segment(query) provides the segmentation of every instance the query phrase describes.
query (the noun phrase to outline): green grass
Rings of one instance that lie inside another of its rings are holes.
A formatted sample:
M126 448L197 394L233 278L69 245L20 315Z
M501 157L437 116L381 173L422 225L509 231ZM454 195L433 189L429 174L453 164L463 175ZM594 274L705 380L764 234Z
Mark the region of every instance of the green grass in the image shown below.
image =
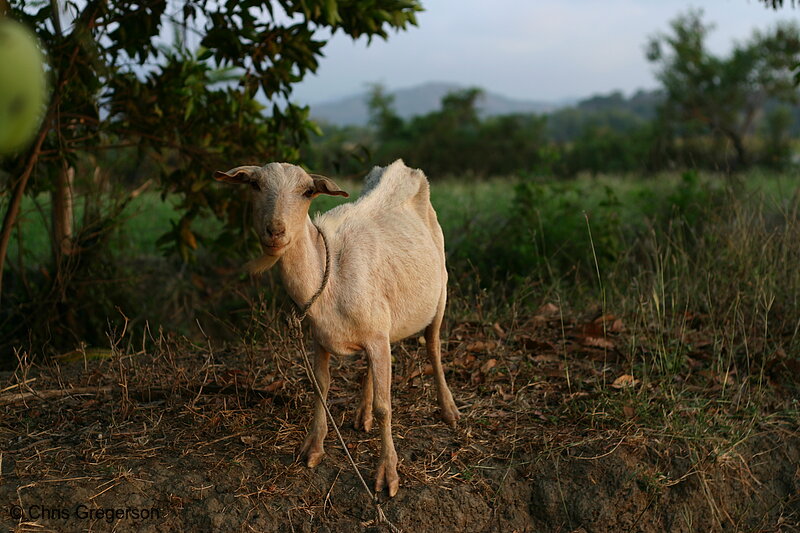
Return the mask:
M431 198L444 232L448 250L456 260L465 260L477 253L487 252L482 246L497 238L498 229L505 224L522 224L530 230L527 236L537 244L535 251L542 257L550 253L575 256L576 249L563 243L574 243L583 250L588 242L584 212L589 216L591 224L600 224L597 230L602 255L605 251L604 245L623 245L607 241L621 232L640 231L647 223L676 209L686 209L688 203L707 200L709 192L735 188L741 198L760 197L777 212L781 203L790 198L797 179L796 175L753 171L745 176L733 179L717 175L698 175L688 186L679 173L663 174L650 177L618 176L581 177L566 181L506 177L474 182L451 177L432 182ZM175 209L178 202L176 197L161 198L158 193L146 193L133 200L123 213L123 223L112 239L113 247L126 255L150 255L160 253L155 242L180 218ZM28 197L24 199L20 220L26 262L44 263L49 259L51 246L48 236L49 218L49 196L40 194L35 200ZM357 198L362 184L358 182L344 182L340 185L352 195L350 199L322 196L315 199L311 209L311 216ZM197 219L195 228L199 234L214 234L221 228L221 222L210 217ZM522 199L530 204L521 206L520 182L537 189L532 198ZM83 211L83 198L76 198L75 220L80 224ZM18 242L16 233L10 244L9 257L17 258ZM514 219L522 206L531 216L525 220ZM704 205L703 210L714 206Z
M16 228L9 244L8 256L16 262L19 252L19 236L22 235L22 241L25 252L24 258L26 263L35 262L41 263L49 256L51 248L49 237L49 223L50 203L43 200L46 196L42 195L35 200L29 197L24 197ZM5 213L7 205L4 201L0 206Z
M180 215L176 208L178 200L175 196L162 199L159 193L144 193L131 201L122 213L120 226L114 233L111 239L111 245L118 253L135 256L160 254L156 242L159 237L171 229L171 222L178 222ZM35 198L24 197L18 225L23 228L22 236L26 262L45 263L50 259L51 245L49 237L50 198L46 195L40 195ZM222 226L221 222L210 218L201 218L196 223L196 228L201 234L217 232ZM79 194L75 201L74 219L78 228L83 220L85 201ZM16 232L9 246L9 257L17 258L19 251L19 243ZM104 205L100 209L107 209L109 205Z

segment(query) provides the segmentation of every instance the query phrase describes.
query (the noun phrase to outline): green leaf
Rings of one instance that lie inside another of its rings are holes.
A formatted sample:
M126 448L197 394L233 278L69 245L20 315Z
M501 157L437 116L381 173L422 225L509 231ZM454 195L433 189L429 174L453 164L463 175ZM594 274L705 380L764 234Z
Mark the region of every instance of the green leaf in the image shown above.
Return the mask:
M184 114L184 121L188 120L194 108L194 101L193 99L189 99L187 103L186 108Z
M317 123L313 121L310 121L306 122L306 127L312 131L315 134L319 136L323 136L323 131Z
M342 21L338 11L337 4L337 0L326 0L325 5L326 20L329 25L333 26Z
M196 56L197 60L202 61L206 60L213 56L213 50L207 48L203 46L200 46L197 51Z

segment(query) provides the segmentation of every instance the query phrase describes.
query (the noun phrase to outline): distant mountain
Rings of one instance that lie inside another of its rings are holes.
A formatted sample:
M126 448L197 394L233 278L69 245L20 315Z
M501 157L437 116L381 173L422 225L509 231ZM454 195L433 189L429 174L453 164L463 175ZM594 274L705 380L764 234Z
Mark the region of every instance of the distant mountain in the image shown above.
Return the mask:
M451 92L467 88L461 85L439 82L432 82L389 92L395 97L393 105L398 115L405 119L418 115L427 114L440 108L442 98ZM367 103L369 93L365 92L335 100L311 105L311 117L319 121L341 126L346 125L365 125L369 119ZM478 99L478 108L481 116L490 116L515 113L547 113L569 104L570 102L556 103L515 99L487 91Z

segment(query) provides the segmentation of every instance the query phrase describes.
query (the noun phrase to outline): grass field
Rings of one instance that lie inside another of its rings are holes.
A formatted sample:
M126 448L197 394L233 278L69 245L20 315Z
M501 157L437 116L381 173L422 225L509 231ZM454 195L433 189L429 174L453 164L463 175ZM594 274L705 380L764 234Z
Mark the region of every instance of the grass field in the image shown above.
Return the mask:
M628 176L581 177L575 180L555 181L544 178L530 178L526 181L539 184L551 194L544 196L542 205L532 206L546 218L556 208L570 206L576 218L582 220L582 213L591 211L611 199L623 226L641 225L659 209L669 209L670 198L680 201L681 174L674 173L646 177ZM464 181L451 176L432 183L432 199L448 243L458 243L463 232L486 230L486 225L508 220L514 204L515 186L526 179L518 177L506 177L477 181ZM173 196L163 199L156 193L145 193L134 200L124 211L124 224L118 232L116 245L127 254L157 254L156 239L170 229L170 221L176 222L180 215L174 210L179 200ZM780 210L780 203L790 198L795 190L798 176L790 173L780 174L755 171L747 175L733 179L720 175L701 175L696 180L702 186L720 190L735 189L740 197L763 197L766 207L775 212ZM26 196L20 216L26 259L46 262L50 252L47 229L49 224L49 197L41 195L34 200ZM337 205L357 199L362 184L355 182L342 182L341 186L352 194L350 199L321 196L313 202L311 213L323 212ZM213 233L222 226L211 218L200 219L200 233ZM80 222L83 211L83 202L80 196L76 200L75 219ZM13 258L18 252L18 240L12 239L9 252ZM541 222L551 224L559 220L544 220ZM231 188L231 194L240 194L236 189Z

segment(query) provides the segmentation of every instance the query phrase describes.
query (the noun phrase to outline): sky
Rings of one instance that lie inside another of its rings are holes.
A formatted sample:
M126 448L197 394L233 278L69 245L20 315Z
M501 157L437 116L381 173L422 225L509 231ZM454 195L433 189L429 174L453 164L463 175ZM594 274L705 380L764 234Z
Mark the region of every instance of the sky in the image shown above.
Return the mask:
M774 12L755 0L422 0L425 11L418 14L418 26L403 32L391 33L387 42L377 38L368 46L365 38L354 41L338 32L326 46L316 74L310 75L294 89L294 102L306 104L328 101L362 92L369 83L380 82L390 89L409 87L431 81L453 82L467 86L476 86L514 98L555 102L619 90L629 94L640 88L653 88L657 85L651 64L644 57L644 46L650 36L668 30L670 20L692 8L703 8L705 22L713 22L716 28L709 36L709 47L716 54L727 54L735 41L745 41L755 29L765 29L780 20L792 19L800 22L800 9L787 7Z

